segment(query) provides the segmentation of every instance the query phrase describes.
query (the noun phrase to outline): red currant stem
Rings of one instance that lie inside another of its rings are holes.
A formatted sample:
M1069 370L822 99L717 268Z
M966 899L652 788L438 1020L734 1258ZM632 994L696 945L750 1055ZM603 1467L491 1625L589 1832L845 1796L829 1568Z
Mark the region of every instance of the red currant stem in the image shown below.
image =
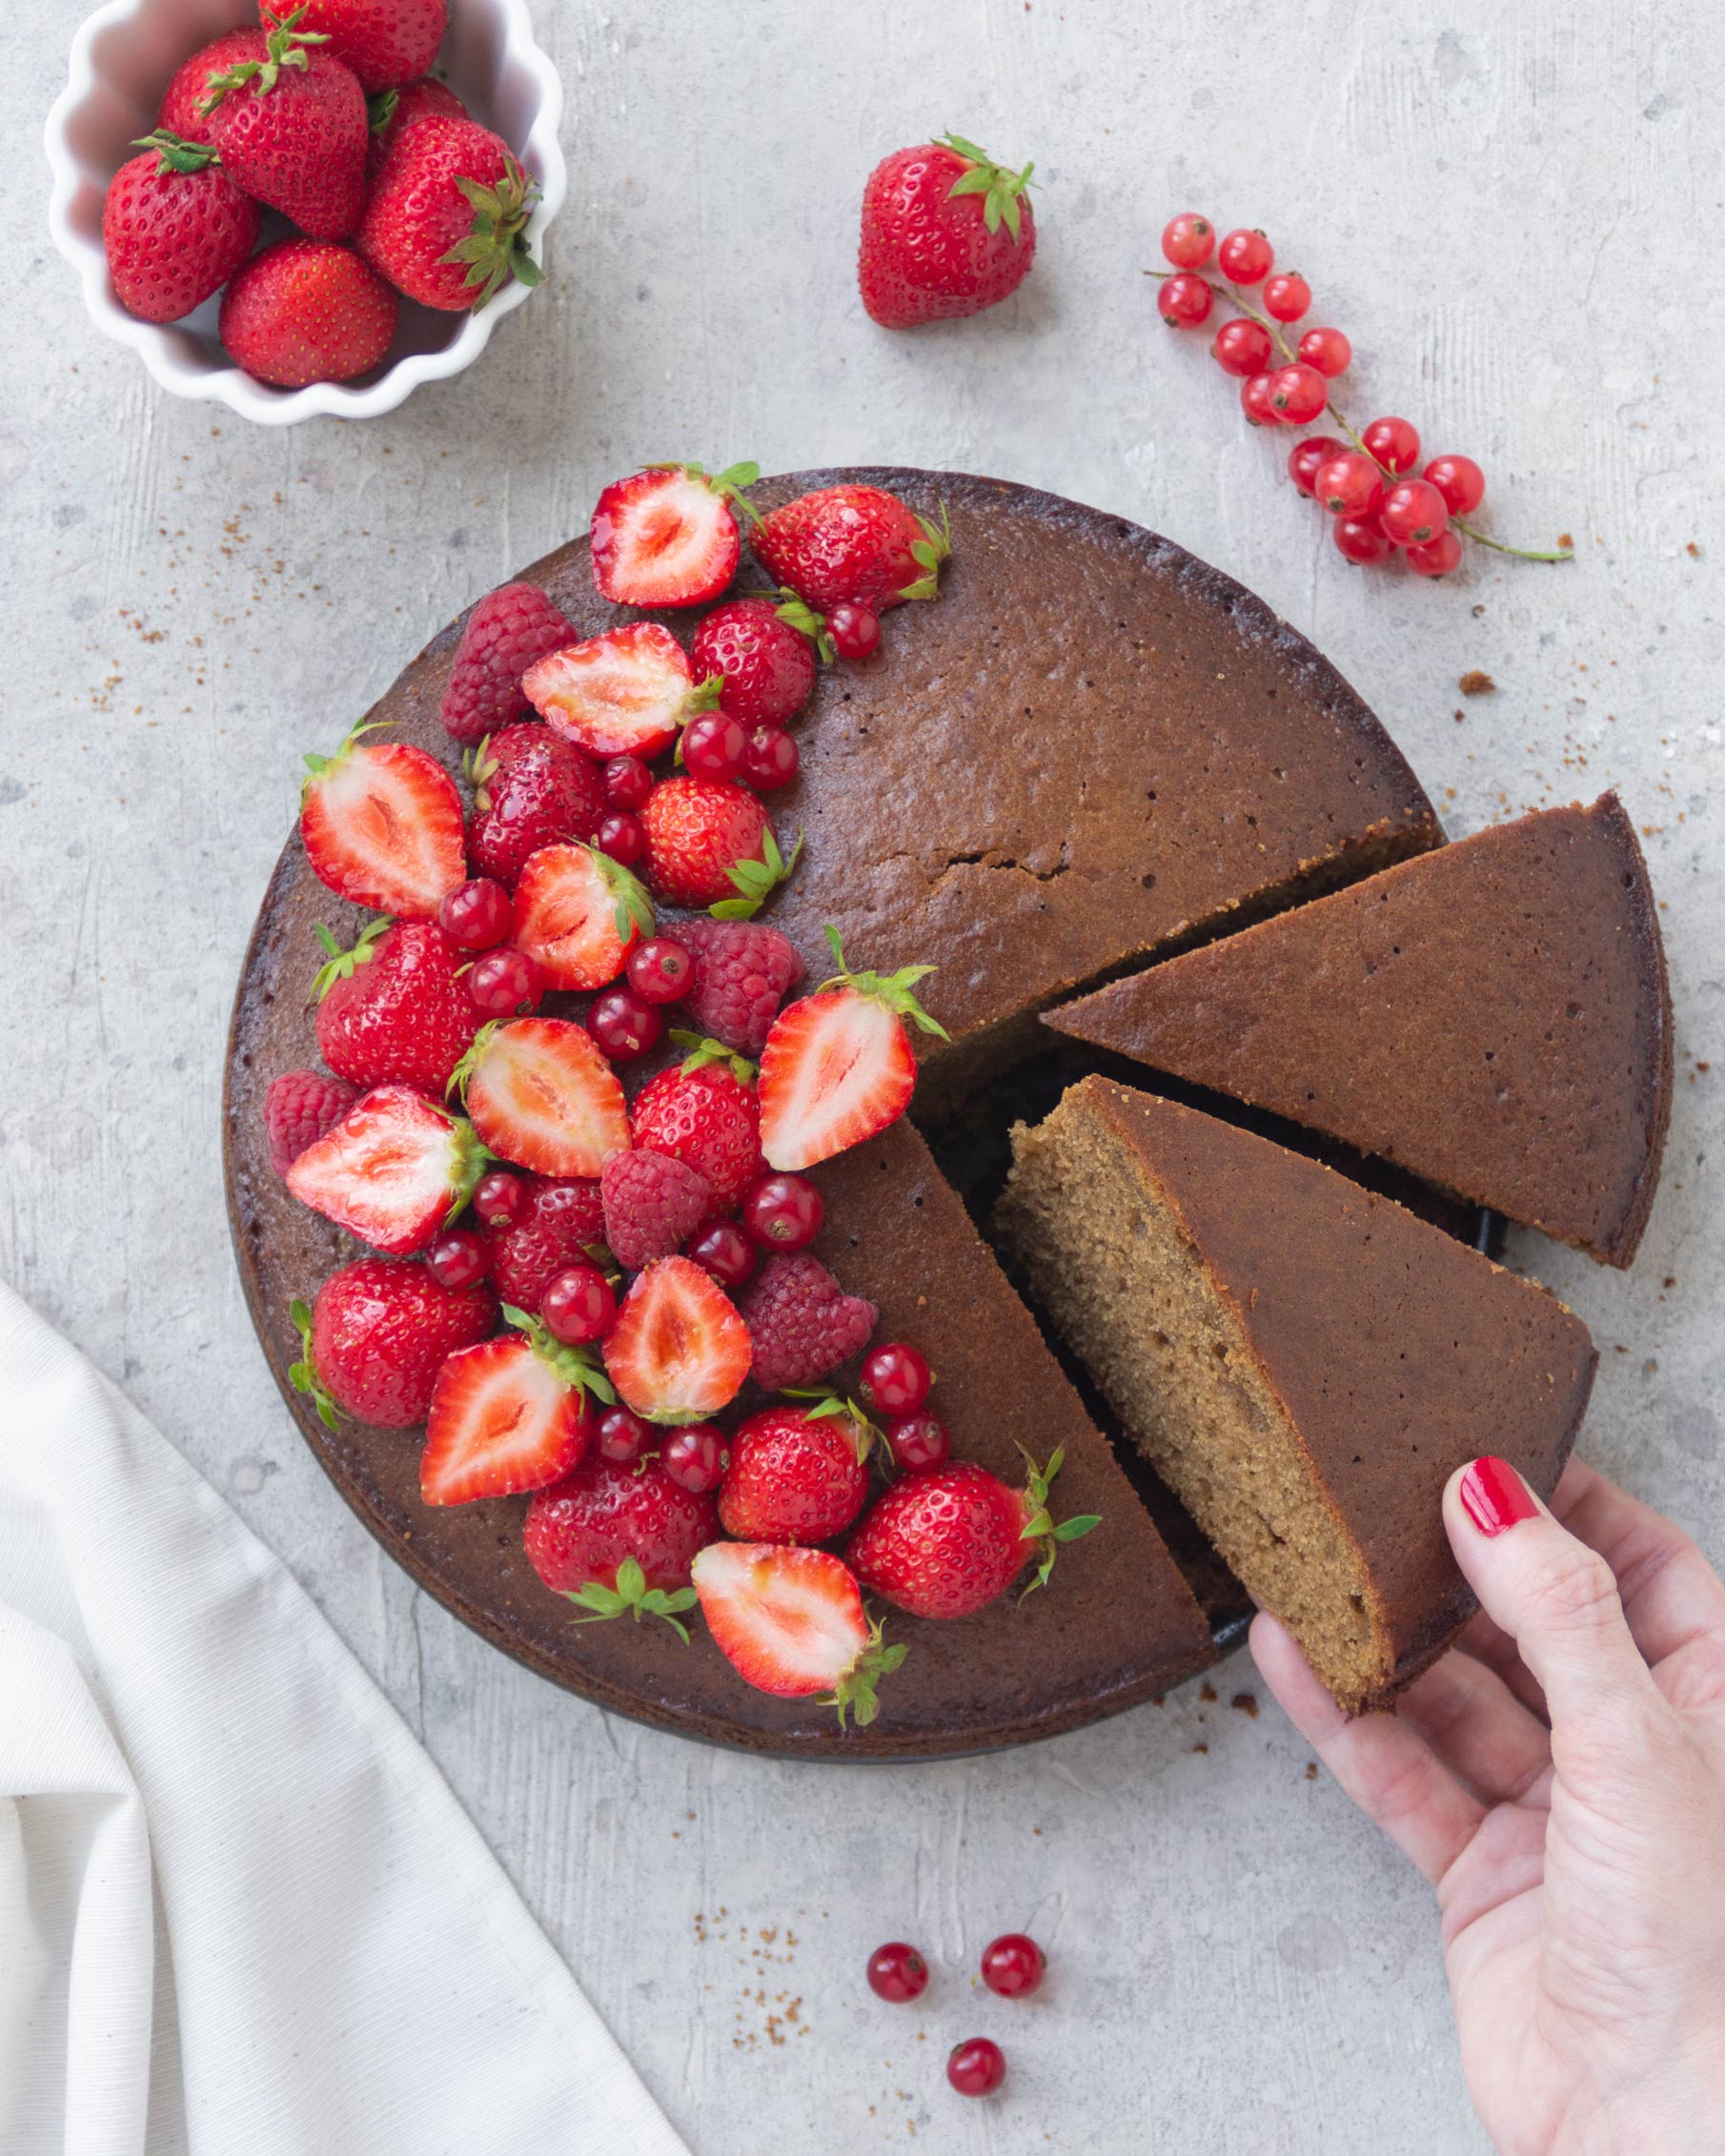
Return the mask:
M1574 559L1573 548L1550 551L1529 550L1512 547L1492 539L1475 529L1462 518L1451 516L1451 524L1471 539L1491 549L1516 558L1534 561L1556 562L1570 561Z

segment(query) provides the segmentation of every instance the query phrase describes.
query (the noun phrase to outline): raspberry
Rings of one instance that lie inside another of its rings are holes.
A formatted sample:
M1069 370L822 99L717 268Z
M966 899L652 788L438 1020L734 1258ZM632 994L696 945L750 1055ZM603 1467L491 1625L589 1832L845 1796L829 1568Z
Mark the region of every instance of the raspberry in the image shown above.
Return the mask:
M874 1328L878 1312L873 1303L845 1293L826 1268L808 1252L769 1257L740 1305L753 1346L752 1379L766 1392L813 1383L862 1348Z
M277 1075L267 1091L264 1112L273 1170L282 1175L303 1150L332 1129L359 1098L358 1088L343 1080L311 1069L300 1069Z
M522 1173L518 1179L525 1188L526 1196L515 1220L487 1231L492 1251L492 1284L500 1301L537 1316L546 1287L558 1273L587 1256L588 1247L602 1241L604 1229L599 1179L557 1179Z
M451 737L469 745L523 715L529 709L519 684L524 671L549 653L578 641L573 625L542 591L526 583L500 586L477 602L467 620L441 704L442 721Z
M672 1156L697 1170L710 1189L712 1212L733 1211L761 1170L758 1101L754 1088L739 1079L726 1065L707 1064L686 1072L678 1068L660 1073L638 1095L631 1109L635 1145L643 1150Z
M694 959L693 979L681 1007L691 1027L746 1055L758 1058L781 1001L803 979L806 967L792 943L778 930L758 924L698 919L677 925L676 936Z
M704 1219L713 1194L706 1177L681 1160L665 1153L636 1150L618 1153L606 1164L601 1180L605 1240L621 1267L636 1272L652 1260L673 1253Z
M555 843L592 841L607 809L599 764L538 721L505 727L474 761L474 810L467 831L469 857L476 873L494 878L511 888L530 854Z

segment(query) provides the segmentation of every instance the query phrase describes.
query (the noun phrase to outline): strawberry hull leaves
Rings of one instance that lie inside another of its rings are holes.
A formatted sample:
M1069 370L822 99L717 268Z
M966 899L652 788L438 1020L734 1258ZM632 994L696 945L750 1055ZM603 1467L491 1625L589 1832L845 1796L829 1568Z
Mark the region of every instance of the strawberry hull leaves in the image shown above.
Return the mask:
M472 233L439 258L446 265L466 265L465 284L476 293L470 303L477 314L503 285L513 279L530 289L541 282L542 272L527 248L524 233L539 192L512 156L508 161L504 179L491 188L462 175L455 183L475 212Z
M1047 1583L1061 1547L1089 1534L1101 1524L1101 1515L1078 1515L1055 1523L1048 1509L1049 1491L1064 1463L1064 1447L1056 1449L1045 1468L1039 1469L1032 1455L1021 1446L1027 1469L1025 1498L1030 1515L1022 1531L1022 1538L1038 1544L1040 1555L1036 1570L1023 1593L1026 1596Z
M762 856L760 860L746 859L733 864L727 872L740 896L716 902L707 908L713 918L720 920L746 920L754 918L774 889L790 879L802 854L804 839L800 833L788 858L783 856L769 824L762 833Z
M1013 241L1021 238L1022 217L1021 196L1031 182L1034 166L1031 161L1018 173L995 163L984 150L948 131L941 139L944 145L971 162L971 169L960 176L948 191L949 198L973 193L984 195L984 215L985 230L994 234L1004 223Z
M587 1614L574 1621L582 1624L609 1620L628 1613L638 1623L643 1615L660 1617L688 1645L689 1629L680 1621L681 1615L697 1606L698 1597L692 1586L670 1591L647 1587L641 1565L633 1557L626 1557L618 1565L615 1588L594 1580L578 1589L560 1591Z
M316 1374L312 1349L313 1312L303 1300L295 1298L290 1305L290 1318L299 1334L301 1342L301 1357L291 1365L288 1372L289 1381L293 1388L310 1397L324 1426L333 1432L339 1428L341 1418L333 1397Z

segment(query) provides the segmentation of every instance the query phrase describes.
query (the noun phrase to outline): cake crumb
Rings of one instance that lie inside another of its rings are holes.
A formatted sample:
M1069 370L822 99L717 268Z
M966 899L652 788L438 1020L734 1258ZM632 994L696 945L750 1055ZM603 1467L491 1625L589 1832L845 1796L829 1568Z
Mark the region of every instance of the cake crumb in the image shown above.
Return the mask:
M1201 1700L1207 1702L1215 1702L1220 1696L1209 1679L1206 1678L1202 1684L1198 1696Z
M1573 550L1574 545L1573 537L1566 531L1558 535L1558 547L1567 550Z
M1304 1772L1304 1779L1309 1781L1315 1781L1318 1776L1318 1762L1314 1759L1307 1762Z
M1685 551L1693 559L1700 559L1700 550L1696 542L1692 539L1686 543Z
M1234 1694L1228 1702L1232 1709L1255 1719L1259 1713L1259 1703L1255 1695L1248 1690Z
M1463 695L1471 697L1495 692L1496 684L1492 677L1485 671L1476 668L1468 670L1461 675L1457 684Z
M1208 1754L1209 1748L1208 1742L1200 1741L1194 1743L1191 1749L1194 1754Z

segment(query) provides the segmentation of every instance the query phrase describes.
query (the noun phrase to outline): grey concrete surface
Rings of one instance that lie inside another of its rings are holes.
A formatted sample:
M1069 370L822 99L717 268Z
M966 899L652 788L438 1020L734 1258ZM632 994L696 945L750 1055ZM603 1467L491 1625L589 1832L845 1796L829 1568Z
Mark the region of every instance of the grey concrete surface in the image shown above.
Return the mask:
M452 611L581 525L602 479L655 454L795 464L883 459L1002 473L1100 503L1168 533L1249 583L1324 647L1388 720L1456 830L1616 783L1643 829L1669 938L1681 1060L1664 1191L1628 1278L1524 1237L1515 1253L1586 1314L1605 1352L1585 1450L1724 1553L1718 1171L1725 1045L1718 635L1721 39L1709 0L1323 1L1302 11L1228 0L886 0L875 10L533 0L539 32L565 74L573 182L543 292L504 325L479 367L375 423L266 432L157 394L133 357L96 337L45 234L39 131L80 6L57 0L0 25L1 155L12 251L0 447L7 523L0 857L6 1076L0 1084L0 1271L129 1390L288 1561L410 1719L660 2099L702 2156L931 2146L954 2156L1057 2151L1441 2156L1483 2146L1458 2074L1428 1892L1320 1774L1276 1712L1229 1711L1251 1668L1039 1750L921 1770L815 1771L751 1763L609 1719L515 1668L414 1591L348 1515L295 1437L250 1334L227 1245L216 1148L223 1030L249 921L294 809L299 751L327 746ZM1489 527L1529 544L1574 534L1573 568L1475 560L1447 586L1346 568L1204 354L1157 324L1144 276L1165 216L1186 206L1264 227L1357 343L1353 412L1402 411L1490 470ZM1042 257L1019 298L975 322L892 337L862 316L852 272L858 191L879 154L949 125L1039 169ZM1033 2005L993 2002L968 1974L987 1937L1025 1924L1047 1941L1056 1970ZM879 2007L861 1983L866 1950L892 1935L922 1941L937 1966L922 2010ZM983 2031L1009 2046L1013 2078L1001 2101L965 2105L941 2076L946 2044ZM1470 668L1494 677L1494 696L1455 693Z

